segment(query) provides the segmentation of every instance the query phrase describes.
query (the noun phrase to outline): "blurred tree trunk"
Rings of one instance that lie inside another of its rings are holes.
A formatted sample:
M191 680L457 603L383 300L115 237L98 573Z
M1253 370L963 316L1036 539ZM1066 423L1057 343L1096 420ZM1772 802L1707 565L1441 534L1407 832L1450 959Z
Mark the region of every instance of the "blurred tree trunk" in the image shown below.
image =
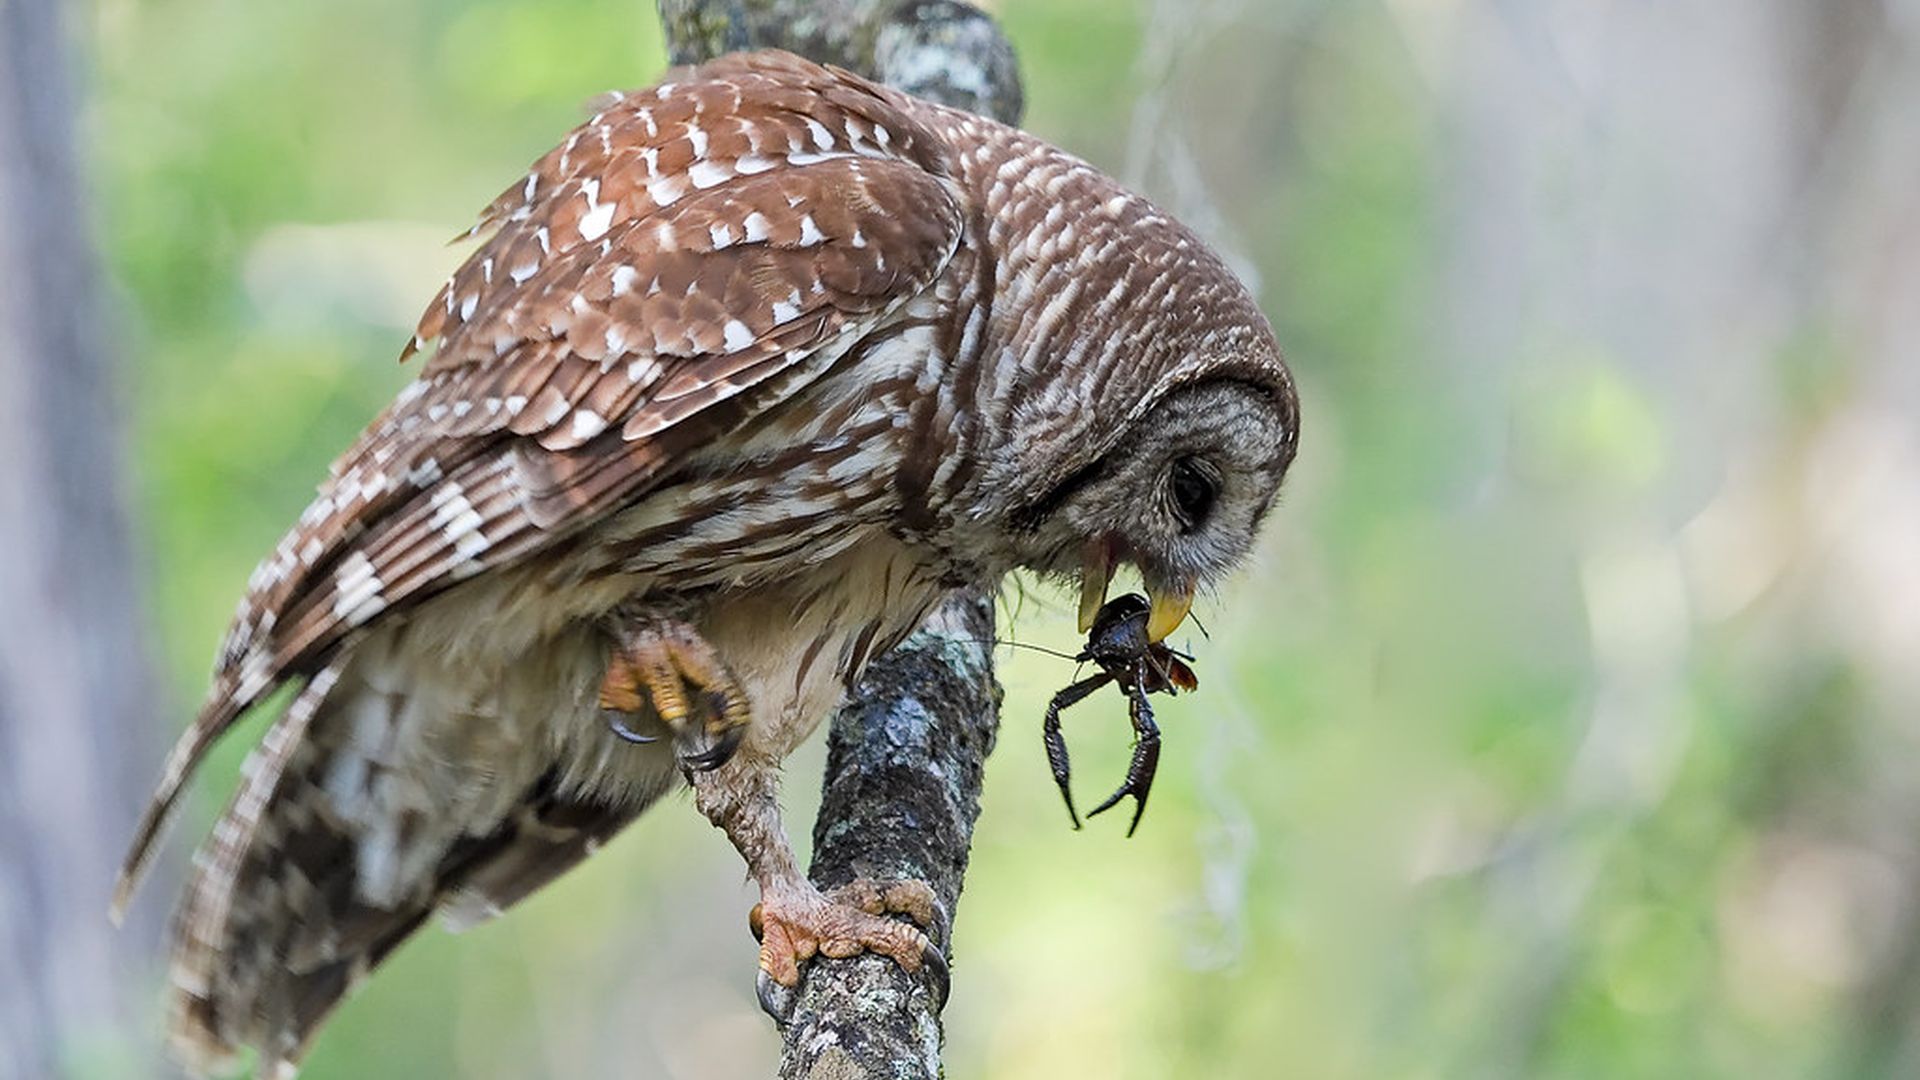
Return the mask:
M823 801L813 832L815 849L809 876L824 889L858 878L925 880L945 906L931 937L944 948L949 941L979 807L983 765L996 737L1000 693L992 664L993 610L990 595L957 595L934 611L920 631L875 663L831 724ZM1022 112L1022 92L1014 53L994 21L973 7L950 0L658 0L673 63L696 63L736 49L780 47L849 69L925 98L1015 123ZM812 960L788 1012L780 1074L783 1078L933 1078L940 1075L940 1002L929 1000L922 979L880 956Z
M110 934L105 912L114 869L146 785L151 687L122 491L123 432L105 340L97 267L87 239L89 196L74 151L75 97L59 0L0 0L0 846L6 871L0 885L0 1075L24 1077L60 1076L79 1054L96 1063L128 1029L149 984L139 963L153 937L140 926L122 938ZM115 1076L146 1072L118 1061Z

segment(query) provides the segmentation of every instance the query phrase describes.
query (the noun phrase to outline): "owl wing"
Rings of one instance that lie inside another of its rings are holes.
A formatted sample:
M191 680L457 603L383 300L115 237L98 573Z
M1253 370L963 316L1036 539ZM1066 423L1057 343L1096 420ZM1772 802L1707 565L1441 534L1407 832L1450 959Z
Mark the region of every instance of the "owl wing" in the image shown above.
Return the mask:
M344 637L383 613L405 608L458 581L517 562L616 510L681 461L819 376L933 282L959 245L963 219L933 138L870 83L778 54L753 54L698 68L692 80L613 100L489 207L476 231L496 230L449 280L423 318L408 353L439 343L420 375L337 463L313 504L251 578L203 708L174 748L124 865L114 907L123 909L158 832L193 767L240 713L284 681L318 671Z

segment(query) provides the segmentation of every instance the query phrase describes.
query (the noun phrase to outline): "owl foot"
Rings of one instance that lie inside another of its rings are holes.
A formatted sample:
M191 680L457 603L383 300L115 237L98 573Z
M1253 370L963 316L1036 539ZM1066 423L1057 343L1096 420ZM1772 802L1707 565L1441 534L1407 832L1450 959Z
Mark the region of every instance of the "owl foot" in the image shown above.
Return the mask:
M724 763L737 747L751 715L745 692L711 645L689 624L673 619L641 618L622 625L599 692L599 705L609 712L609 724L615 734L631 742L654 742L654 737L631 729L624 717L641 714L654 717L674 733L682 765L690 770L709 771Z
M758 993L763 1010L782 1023L790 1014L802 964L816 955L841 959L866 951L888 956L910 973L928 971L937 1005L944 1005L948 990L948 970L944 957L922 930L884 916L905 915L928 931L941 921L941 905L929 885L919 880L874 881L862 879L822 894L807 882L769 887L749 914L750 927L761 944Z

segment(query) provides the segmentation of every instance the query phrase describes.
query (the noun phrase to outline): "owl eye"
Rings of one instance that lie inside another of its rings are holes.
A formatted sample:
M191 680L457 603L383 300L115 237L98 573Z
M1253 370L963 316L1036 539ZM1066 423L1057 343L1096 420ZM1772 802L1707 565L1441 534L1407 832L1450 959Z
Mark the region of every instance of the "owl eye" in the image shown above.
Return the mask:
M1190 532L1203 523L1212 506L1217 494L1215 481L1198 459L1191 457L1180 457L1173 462L1170 474L1170 492L1174 514L1180 523L1182 532Z

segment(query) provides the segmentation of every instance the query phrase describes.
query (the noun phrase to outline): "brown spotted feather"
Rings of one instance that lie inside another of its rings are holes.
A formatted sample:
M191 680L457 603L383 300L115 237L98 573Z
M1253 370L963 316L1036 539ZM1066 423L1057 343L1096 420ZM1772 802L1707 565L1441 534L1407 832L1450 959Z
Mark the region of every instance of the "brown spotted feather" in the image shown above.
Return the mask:
M927 285L950 258L959 238L959 210L917 124L871 92L839 92L824 102L806 89L832 77L811 70L740 71L740 87L720 82L664 87L616 102L533 167L512 210L497 201L484 219L499 229L456 273L422 319L412 347L440 342L422 375L340 461L303 520L256 574L227 642L207 703L170 758L116 894L122 906L153 839L195 763L237 716L283 679L308 671L355 626L480 571L508 564L611 511L671 462L657 441L666 432L796 367L804 369L837 336L859 337ZM534 460L507 435L531 436L558 457ZM755 88L796 90L749 112ZM677 442L699 445L717 432L689 431Z

